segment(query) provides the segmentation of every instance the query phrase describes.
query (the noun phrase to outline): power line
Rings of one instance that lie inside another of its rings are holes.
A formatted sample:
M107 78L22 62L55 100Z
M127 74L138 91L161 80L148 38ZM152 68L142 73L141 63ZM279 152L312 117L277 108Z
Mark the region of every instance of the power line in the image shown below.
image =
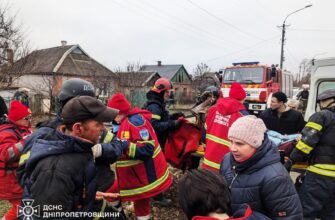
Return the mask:
M267 42L276 38L280 36L281 35L277 35L275 36L265 40L263 40L259 42L248 47L242 48L238 50L231 52L225 54L208 60L204 61L201 62L206 63L214 61L218 59L222 59L221 58L235 54L248 50L265 42ZM196 64L194 65L190 66L192 67L198 65Z
M335 29L306 29L294 28L290 28L290 30L297 31L304 31L319 32L335 32Z
M232 24L231 23L226 21L212 13L205 9L199 5L190 0L187 0L189 3L206 13L208 15L212 17L226 25L249 37L252 36L254 38L256 38L264 41L265 39L259 37L251 33L249 33Z

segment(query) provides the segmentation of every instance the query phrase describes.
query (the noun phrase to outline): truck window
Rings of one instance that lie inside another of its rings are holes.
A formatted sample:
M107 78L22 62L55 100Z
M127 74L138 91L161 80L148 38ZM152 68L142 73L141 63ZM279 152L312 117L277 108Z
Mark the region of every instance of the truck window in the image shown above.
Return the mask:
M263 68L259 67L242 67L238 68L229 68L225 69L224 75L223 78L223 83L227 84L231 84L233 82L237 82L241 83L248 84L262 83L264 75Z

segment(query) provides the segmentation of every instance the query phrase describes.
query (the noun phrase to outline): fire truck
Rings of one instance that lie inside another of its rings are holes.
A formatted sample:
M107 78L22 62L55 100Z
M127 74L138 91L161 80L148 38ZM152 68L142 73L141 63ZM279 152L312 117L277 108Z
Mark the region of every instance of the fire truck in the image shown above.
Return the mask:
M233 63L233 66L226 67L223 72L221 89L224 97L228 97L230 88L232 83L236 82L240 83L245 90L247 94L247 96L244 104L251 113L258 114L270 106L272 94L278 91L284 92L288 97L292 97L293 89L293 77L290 73L282 71L274 65L269 66L267 65L259 64L259 62L243 62L239 63Z

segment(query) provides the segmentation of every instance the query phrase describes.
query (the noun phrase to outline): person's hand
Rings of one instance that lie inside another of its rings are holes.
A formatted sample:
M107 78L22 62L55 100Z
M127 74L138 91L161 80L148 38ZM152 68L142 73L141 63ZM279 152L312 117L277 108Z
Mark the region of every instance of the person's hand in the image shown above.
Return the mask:
M176 120L180 117L185 117L185 115L181 112L178 112L174 113L170 115L170 119L175 120Z
M96 194L96 200L102 200L104 198L119 198L120 194L118 193L108 193L97 191Z
M292 167L294 163L293 160L292 161L289 157L288 159L285 163L284 166L287 171L290 172Z
M184 120L184 117L179 117L178 119L174 121L175 125L175 128L178 129L180 128Z

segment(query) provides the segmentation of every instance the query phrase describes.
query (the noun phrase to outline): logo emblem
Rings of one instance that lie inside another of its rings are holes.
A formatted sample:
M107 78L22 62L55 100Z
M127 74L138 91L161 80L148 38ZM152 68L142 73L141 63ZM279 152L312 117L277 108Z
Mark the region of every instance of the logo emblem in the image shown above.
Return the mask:
M33 216L38 217L40 217L40 206L38 205L34 207L33 205L34 201L33 199L24 199L22 200L23 206L18 206L17 216L19 217L23 216L23 220L33 220Z
M142 139L146 141L149 140L149 133L147 129L141 129L139 132Z

